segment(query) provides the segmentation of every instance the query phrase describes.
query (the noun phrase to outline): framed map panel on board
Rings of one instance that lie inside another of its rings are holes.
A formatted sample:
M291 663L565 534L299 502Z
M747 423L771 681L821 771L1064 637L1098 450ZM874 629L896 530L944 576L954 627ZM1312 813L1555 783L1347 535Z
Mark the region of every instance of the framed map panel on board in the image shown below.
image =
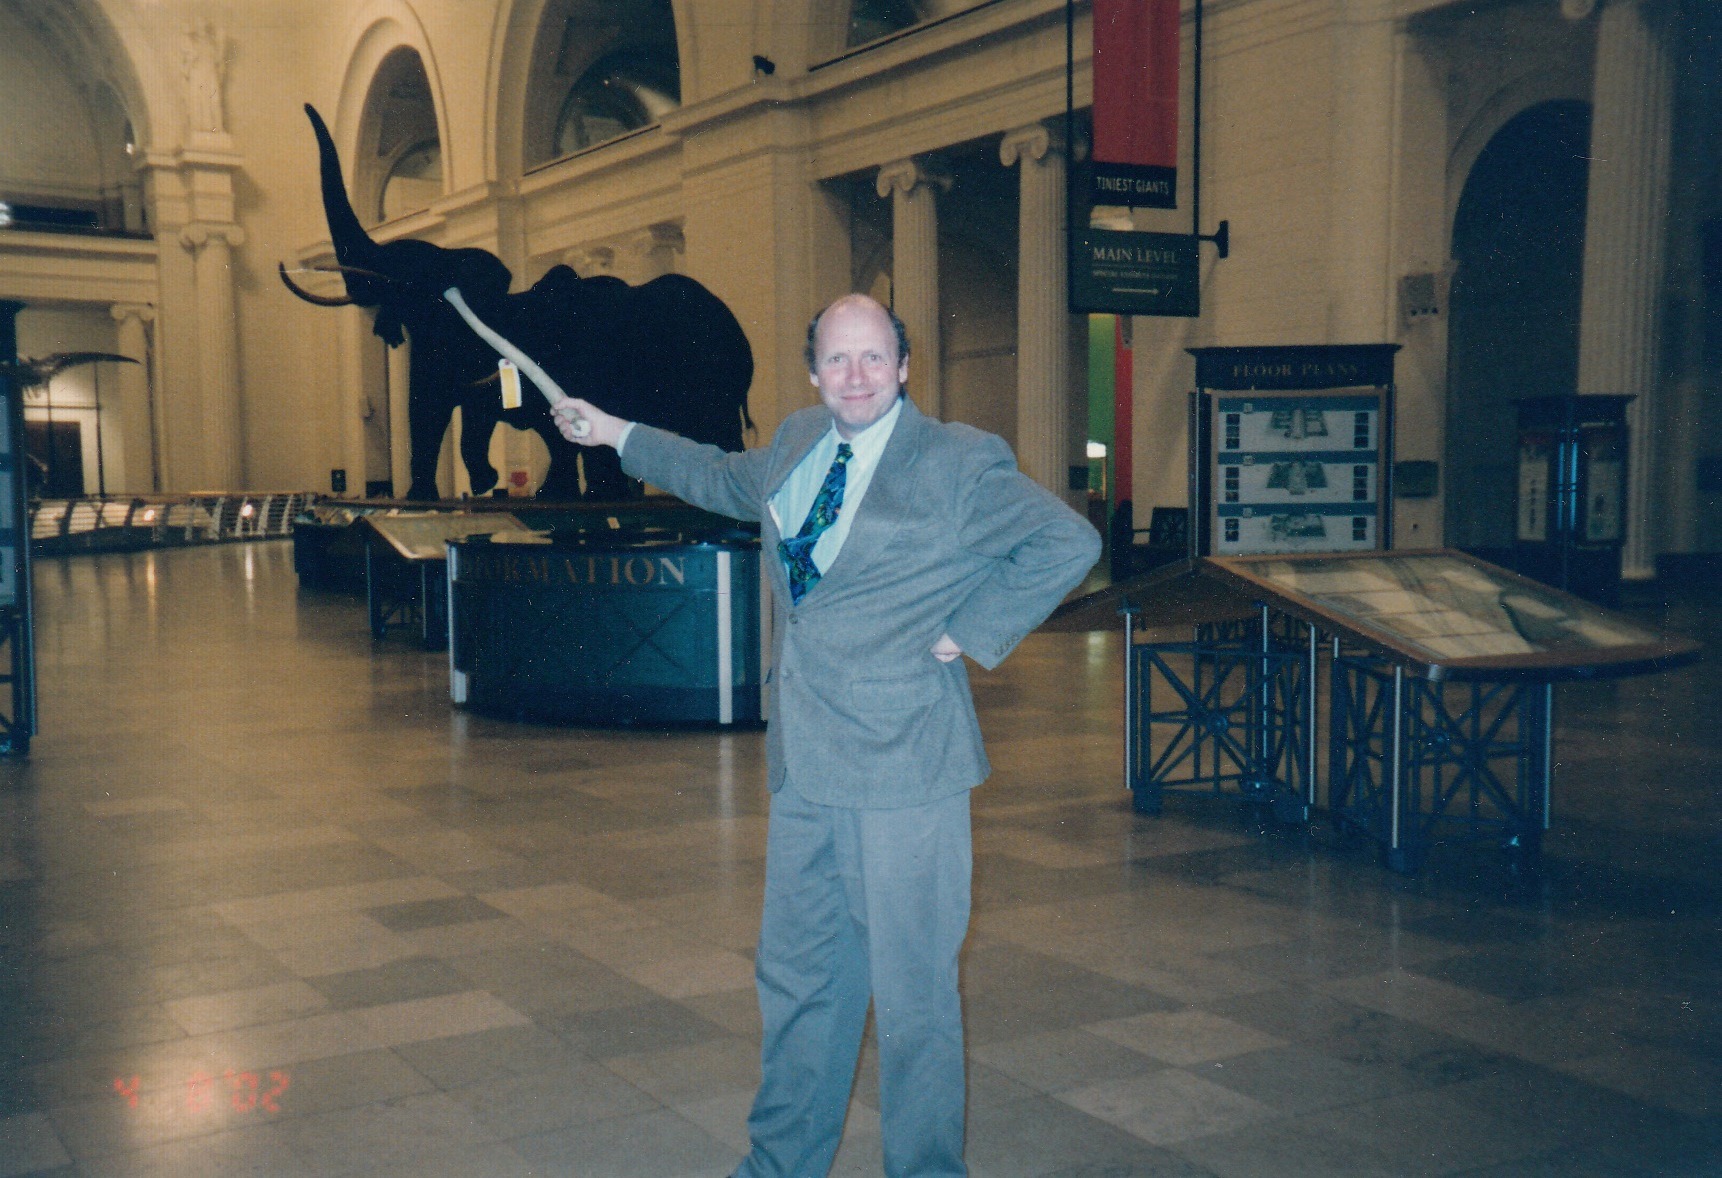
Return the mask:
M1391 546L1392 346L1374 346L1196 349L1199 387L1191 401L1191 492L1195 556L1377 551Z

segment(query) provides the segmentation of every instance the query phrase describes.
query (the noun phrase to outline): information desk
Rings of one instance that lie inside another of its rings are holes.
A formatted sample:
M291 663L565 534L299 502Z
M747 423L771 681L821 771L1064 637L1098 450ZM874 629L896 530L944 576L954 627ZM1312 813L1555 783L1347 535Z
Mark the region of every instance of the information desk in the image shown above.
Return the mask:
M497 512L474 514L438 512L400 513L391 511L368 514L358 520L367 535L365 550L366 596L371 633L376 640L384 637L391 626L414 629L426 650L444 649L448 641L446 543L469 536L527 532L524 524L513 514Z
M757 725L763 721L759 543L757 535L734 528L700 532L641 529L616 533L560 532L540 544L499 543L480 537L447 545L451 620L451 695L455 702L483 712L515 718L599 725Z

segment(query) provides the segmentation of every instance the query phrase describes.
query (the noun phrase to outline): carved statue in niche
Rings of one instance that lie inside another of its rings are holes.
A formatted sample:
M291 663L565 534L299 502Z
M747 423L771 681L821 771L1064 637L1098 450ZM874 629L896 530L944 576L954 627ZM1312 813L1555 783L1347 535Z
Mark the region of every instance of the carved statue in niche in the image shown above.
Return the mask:
M223 108L222 90L230 41L226 34L208 20L190 26L186 31L181 53L181 71L187 87L188 131L222 132L226 131Z

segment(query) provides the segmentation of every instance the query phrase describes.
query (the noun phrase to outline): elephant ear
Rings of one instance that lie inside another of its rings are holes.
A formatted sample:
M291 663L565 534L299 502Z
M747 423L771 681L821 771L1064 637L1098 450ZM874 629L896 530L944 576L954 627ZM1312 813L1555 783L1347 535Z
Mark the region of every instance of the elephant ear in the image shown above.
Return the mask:
M506 297L512 284L512 272L494 255L482 249L469 248L451 251L450 263L454 281L450 284L458 287L470 304L489 303Z

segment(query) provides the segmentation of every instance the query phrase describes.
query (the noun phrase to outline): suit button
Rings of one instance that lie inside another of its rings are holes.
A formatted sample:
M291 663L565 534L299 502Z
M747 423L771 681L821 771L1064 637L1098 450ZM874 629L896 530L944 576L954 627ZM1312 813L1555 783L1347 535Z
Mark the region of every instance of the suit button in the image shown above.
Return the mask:
M791 617L790 622L791 625L798 625L801 619L798 617Z

